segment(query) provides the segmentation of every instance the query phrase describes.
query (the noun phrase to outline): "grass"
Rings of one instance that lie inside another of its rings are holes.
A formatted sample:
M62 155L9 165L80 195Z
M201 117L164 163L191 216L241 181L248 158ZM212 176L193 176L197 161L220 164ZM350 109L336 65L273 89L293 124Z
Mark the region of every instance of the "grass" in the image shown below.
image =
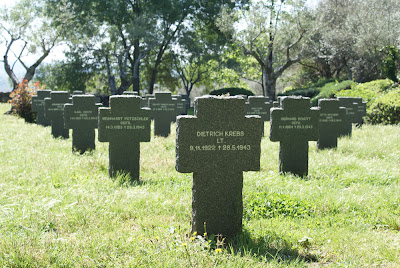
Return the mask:
M315 267L319 266L340 267L400 267L400 126L375 126L367 125L353 131L353 138L340 138L338 149L317 151L315 142L310 142L309 176L305 178L278 174L278 144L268 140L269 126L265 125L265 137L262 141L261 172L245 172L243 193L245 210L257 211L260 202L252 202L254 195L264 199L268 209L276 212L254 217L246 217L243 223L243 233L235 240L223 245L219 241L210 243L200 237L190 234L191 192L192 175L175 172L175 125L169 138L152 138L151 142L141 144L141 182L131 185L121 176L113 180L108 177L108 144L96 142L96 151L80 155L71 153L71 140L52 139L49 128L26 123L16 117L3 115L10 107L6 104L0 104L0 267L244 267ZM303 206L313 211L306 215L299 213L275 213L299 209Z

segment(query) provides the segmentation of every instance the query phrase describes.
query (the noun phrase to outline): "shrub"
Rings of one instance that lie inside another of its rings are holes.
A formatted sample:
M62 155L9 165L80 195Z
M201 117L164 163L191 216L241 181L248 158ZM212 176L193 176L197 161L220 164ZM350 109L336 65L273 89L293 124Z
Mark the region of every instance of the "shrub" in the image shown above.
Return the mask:
M31 100L32 102L32 96L36 95L36 90L41 88L39 82L35 82L35 88L30 88L28 85L28 80L24 79L18 86L17 88L13 90L10 94L10 98L9 102L12 106L11 111L12 114L15 114L25 119L26 122L34 122L34 117L32 111Z
M295 200L288 195L278 194L271 194L264 192L259 193L254 193L249 195L244 201L244 216L246 219L257 218L270 218L279 216L298 217L302 217L313 214L315 209L311 204L306 201Z
M362 100L369 101L370 101L380 96L385 92L393 88L394 83L393 81L389 79L384 79L386 80L375 80L370 82L359 84L354 84L352 85L350 90L342 90L338 92L337 92L336 96L351 97L360 97L364 99Z
M211 95L224 95L230 93L228 94L232 96L239 95L243 95L252 96L255 94L252 92L244 88L223 88L215 90L214 90L209 93Z
M400 89L398 88L387 93L382 96L375 99L369 107L367 111L366 121L375 124L400 124Z

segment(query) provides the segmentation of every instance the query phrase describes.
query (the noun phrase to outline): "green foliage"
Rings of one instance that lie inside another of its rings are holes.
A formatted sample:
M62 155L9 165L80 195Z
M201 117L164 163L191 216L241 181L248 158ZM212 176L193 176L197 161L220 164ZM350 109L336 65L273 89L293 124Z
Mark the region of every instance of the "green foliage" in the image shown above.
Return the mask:
M314 212L314 206L315 206L306 201L302 201L294 199L289 195L281 194L277 194L262 192L260 193L253 193L248 196L244 199L244 217L249 220L251 219L264 218L270 218L282 216L293 217L303 217L312 215Z
M252 92L244 88L223 88L215 90L214 90L209 93L211 95L222 95L229 94L230 96L241 95L253 96L255 94Z
M367 101L367 114L366 119L369 123L376 124L397 124L400 122L399 109L400 105L399 94L399 87L393 83L393 81L389 79L377 80L361 84L353 84L350 90L342 90L337 93L336 96L355 97L362 97L364 101Z
M304 87L298 88L293 88L289 90L284 91L284 92L278 95L283 96L302 96L311 98L312 105L316 105L318 103L318 99L325 98L332 98L338 91L343 90L350 87L354 82L350 80L345 80L340 82L335 80L329 79L321 79L316 82Z
M400 60L400 56L399 54L400 52L398 48L394 46L387 46L384 50L385 55L386 55L382 63L382 71L385 77L392 80L393 81L398 81L397 74L398 70L397 69L397 64L398 64Z
M391 86L393 86L393 81L389 79L384 79L386 80L375 80L370 82L364 83L354 84L352 85L350 90L341 90L335 94L337 95L335 96L354 97L361 97L366 101L370 102L369 101L373 100L387 91L390 90Z
M395 90L393 90L375 99L369 107L367 112L366 121L375 124L400 124L400 89L398 88Z

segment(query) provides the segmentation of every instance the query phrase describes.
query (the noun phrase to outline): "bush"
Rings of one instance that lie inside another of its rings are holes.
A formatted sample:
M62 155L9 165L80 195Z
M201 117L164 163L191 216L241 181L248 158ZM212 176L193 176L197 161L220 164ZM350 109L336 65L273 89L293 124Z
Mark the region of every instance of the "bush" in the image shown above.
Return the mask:
M382 95L382 93L386 92L391 90L394 85L393 81L389 79L384 79L386 80L375 80L370 82L359 84L353 84L349 90L342 90L338 92L337 92L336 96L351 97L360 97L364 99L362 100L369 101L370 101Z
M372 124L400 124L400 98L399 87L391 79L386 79L384 80L377 80L361 84L354 84L350 90L342 90L336 94L337 96L352 97L361 97L364 101L368 101L367 106L367 110L366 121Z
M212 95L224 95L230 93L228 94L232 96L239 95L243 95L252 96L255 94L252 92L244 88L222 88L220 89L211 91L209 94Z
M15 114L25 119L26 122L34 122L34 117L32 112L32 108L31 104L32 100L32 96L36 95L36 90L41 88L38 82L35 83L35 88L28 88L28 80L24 79L21 83L19 83L18 87L10 93L10 98L9 102L12 106L11 111L12 114Z
M400 89L396 89L398 90L393 90L382 96L375 99L370 106L367 111L366 121L375 124L400 124Z

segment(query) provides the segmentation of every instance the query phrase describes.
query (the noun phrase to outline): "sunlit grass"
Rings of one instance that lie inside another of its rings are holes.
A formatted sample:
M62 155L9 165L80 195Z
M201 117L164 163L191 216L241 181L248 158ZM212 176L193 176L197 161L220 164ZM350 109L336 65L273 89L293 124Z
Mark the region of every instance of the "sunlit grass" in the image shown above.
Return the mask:
M21 119L3 114L10 106L1 103L0 108L0 266L17 267L95 267L99 266L166 267L296 267L329 265L335 267L353 267L368 266L400 267L400 126L374 126L366 125L359 129L354 129L352 138L340 138L338 149L317 151L314 142L310 142L309 176L305 178L278 174L278 155L279 143L273 143L268 140L269 124L265 125L265 136L262 141L261 172L244 172L244 201L245 207L250 194L261 193L281 194L312 205L314 209L312 216L292 217L255 218L243 221L244 232L239 238L223 246L217 246L190 234L191 194L192 175L175 172L175 124L168 138L152 137L151 142L141 144L141 165L140 182L131 185L122 177L111 180L108 176L108 143L96 143L96 151L82 155L72 153L70 140L51 138L50 129L26 123Z

